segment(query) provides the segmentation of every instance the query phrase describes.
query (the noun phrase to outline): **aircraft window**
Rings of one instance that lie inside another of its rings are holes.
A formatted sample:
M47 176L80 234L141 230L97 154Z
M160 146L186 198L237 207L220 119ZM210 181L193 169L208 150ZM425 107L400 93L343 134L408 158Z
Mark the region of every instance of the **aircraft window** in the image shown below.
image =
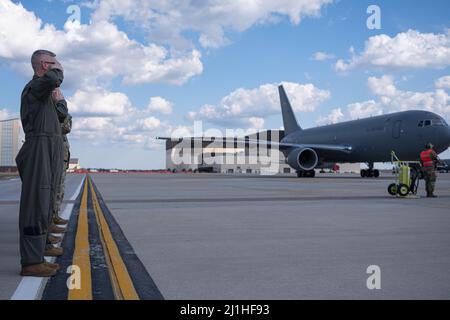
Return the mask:
M433 119L432 121L432 125L435 126L445 126L445 124L443 120L439 119Z
M425 120L424 124L425 122L425 126L430 126L431 124L431 120Z
M420 121L418 125L418 127L423 127L424 125L424 121Z

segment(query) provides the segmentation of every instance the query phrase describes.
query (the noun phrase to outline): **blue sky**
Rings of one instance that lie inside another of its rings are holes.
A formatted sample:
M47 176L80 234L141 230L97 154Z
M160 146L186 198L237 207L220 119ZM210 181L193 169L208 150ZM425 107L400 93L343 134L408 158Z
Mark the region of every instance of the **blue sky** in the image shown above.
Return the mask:
M72 155L81 159L82 165L87 167L164 168L165 152L151 137L167 134L178 128L189 130L194 120L203 120L204 127L255 129L282 127L281 117L273 100L276 84L286 82L301 127L308 127L383 113L409 109L429 109L450 120L449 82L450 48L450 1L346 1L316 0L307 2L281 1L275 6L272 1L261 1L259 8L248 9L243 5L211 4L207 1L181 7L177 1L154 1L153 7L144 1L124 1L117 8L109 1L20 1L0 0L0 35L6 38L0 46L0 80L2 87L0 98L0 116L7 117L19 113L20 93L29 76L28 57L36 46L47 46L60 56L66 68L66 81L62 88L72 110L76 124L71 138ZM381 30L369 30L366 25L367 7L373 3L381 8ZM79 5L81 12L81 24L68 26L66 9L71 5ZM165 55L142 72L140 67L157 55ZM323 52L324 59L314 59L317 52ZM5 22L2 15L16 18ZM182 17L172 18L181 12Z

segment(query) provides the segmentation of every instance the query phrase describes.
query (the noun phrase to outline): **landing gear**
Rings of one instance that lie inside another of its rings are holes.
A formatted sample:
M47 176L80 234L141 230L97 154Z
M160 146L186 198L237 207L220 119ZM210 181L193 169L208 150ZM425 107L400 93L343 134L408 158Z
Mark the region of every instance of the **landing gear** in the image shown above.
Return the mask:
M307 171L297 171L297 177L302 178L302 177L313 178L315 177L315 170L311 170Z
M376 170L366 170L362 169L360 173L362 178L369 177L369 178L372 177L378 178L380 175L380 174L379 170L375 169Z
M375 169L375 170L373 169L374 165L373 163L368 163L369 169L362 169L360 172L361 177L363 178L367 177L369 178L373 177L377 178L381 175L380 174L379 170Z

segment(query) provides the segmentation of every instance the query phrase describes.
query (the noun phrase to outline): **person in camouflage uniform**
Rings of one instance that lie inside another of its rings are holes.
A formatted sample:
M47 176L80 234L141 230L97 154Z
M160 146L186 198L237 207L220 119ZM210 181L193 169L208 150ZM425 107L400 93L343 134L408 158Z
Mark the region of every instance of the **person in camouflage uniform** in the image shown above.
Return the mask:
M436 196L434 193L436 178L436 166L440 161L432 143L428 143L425 147L425 150L421 152L420 157L422 165L422 169L424 177L426 184L426 192L428 198L435 198Z
M64 225L69 222L59 216L60 211L65 192L65 183L66 173L69 167L70 155L70 145L67 136L71 131L72 127L72 118L69 113L61 125L62 134L63 142L63 169L61 173L59 182L57 186L56 197L53 210L54 214L53 219L54 224L59 225Z
M70 146L67 138L67 134L70 133L72 125L72 118L69 113L60 124L61 126L62 139L63 143L62 154L62 164L61 170L58 174L56 186L55 195L53 202L52 213L52 218L51 223L48 230L52 233L65 233L65 228L60 227L67 224L68 220L61 218L59 215L63 199L64 199L65 182L66 172L69 166L70 154L69 150ZM52 248L53 245L61 242L62 238L53 234L48 234L46 248Z

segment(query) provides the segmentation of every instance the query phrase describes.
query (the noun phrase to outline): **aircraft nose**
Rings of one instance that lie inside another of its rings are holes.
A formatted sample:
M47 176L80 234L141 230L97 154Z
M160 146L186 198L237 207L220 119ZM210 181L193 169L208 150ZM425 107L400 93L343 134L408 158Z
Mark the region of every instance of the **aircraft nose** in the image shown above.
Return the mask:
M450 127L446 127L446 133L445 137L446 141L450 143Z
M440 137L440 138L444 145L448 146L446 147L450 146L450 127L446 126L448 127L445 127Z

